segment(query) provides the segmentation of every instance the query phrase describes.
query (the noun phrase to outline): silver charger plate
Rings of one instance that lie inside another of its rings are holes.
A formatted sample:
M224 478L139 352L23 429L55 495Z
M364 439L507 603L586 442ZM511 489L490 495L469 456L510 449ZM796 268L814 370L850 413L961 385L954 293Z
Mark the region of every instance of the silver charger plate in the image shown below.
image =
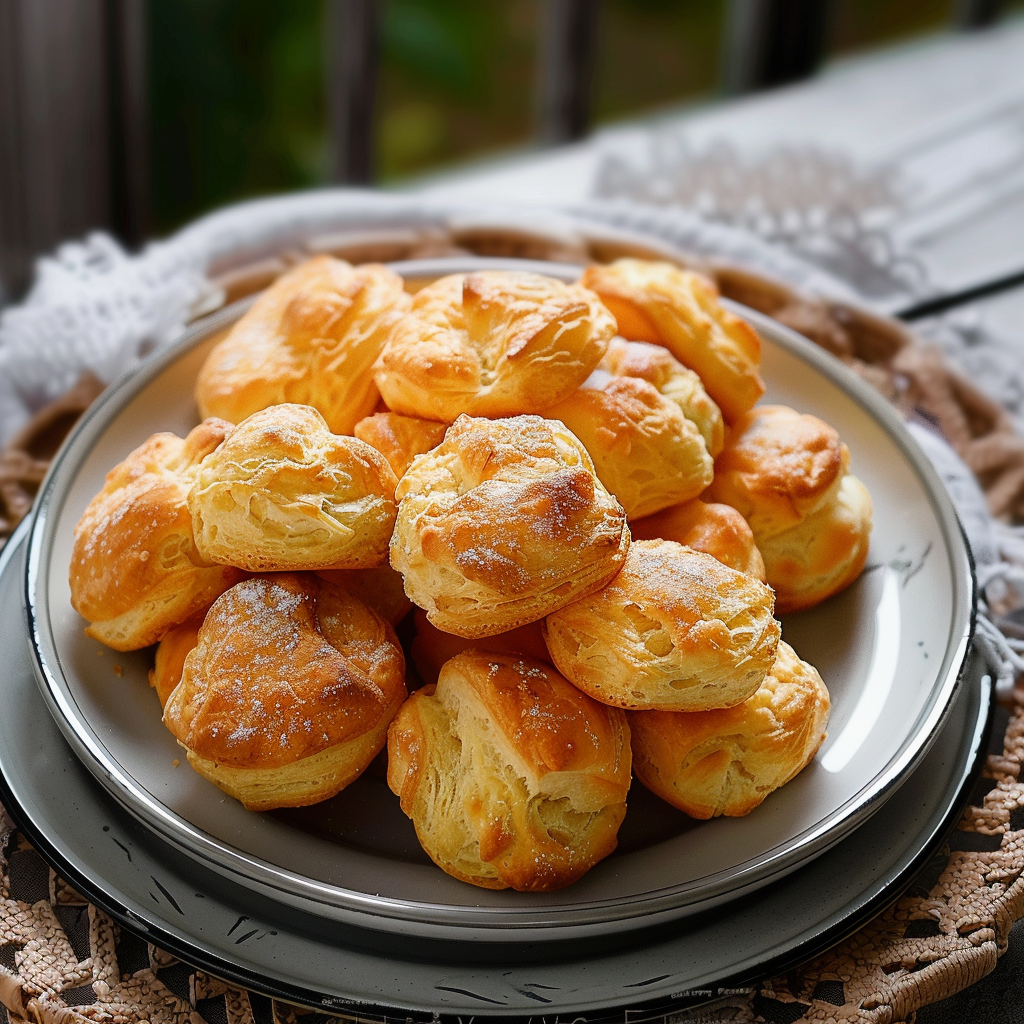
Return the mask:
M355 948L343 926L261 897L183 855L123 809L93 777L64 740L36 686L29 646L19 627L25 531L21 530L0 555L0 649L5 671L0 677L0 798L41 853L71 883L124 926L196 966L261 993L336 1012L404 1022L491 1016L534 1018L568 1014L579 1023L659 1018L802 961L856 930L910 884L959 815L986 754L991 685L980 664L972 662L933 747L897 793L867 823L800 870L714 912L692 918L656 940L642 944L618 943L613 950L526 963L448 964Z
M215 336L242 313L236 306L211 317L107 391L67 441L41 490L28 544L26 593L36 677L57 724L86 767L126 809L167 841L237 884L308 913L399 938L499 943L575 941L661 925L750 893L823 853L882 807L933 743L963 670L973 621L973 581L969 559L954 510L940 481L889 405L851 372L801 337L751 310L740 310L761 334L767 399L813 413L835 425L852 451L852 468L872 493L876 514L868 567L856 585L815 609L784 619L783 634L800 655L818 666L833 698L829 736L812 765L748 817L695 823L635 786L618 851L565 891L540 894L482 891L448 877L427 860L379 773L371 771L333 800L307 812L252 814L191 771L160 719L158 704L146 681L151 653L116 654L83 636L83 621L71 610L67 577L74 525L111 467L156 430L186 433L198 419L191 393L196 375ZM428 260L396 266L408 278L418 280L483 266L530 267L570 280L579 268L508 260Z

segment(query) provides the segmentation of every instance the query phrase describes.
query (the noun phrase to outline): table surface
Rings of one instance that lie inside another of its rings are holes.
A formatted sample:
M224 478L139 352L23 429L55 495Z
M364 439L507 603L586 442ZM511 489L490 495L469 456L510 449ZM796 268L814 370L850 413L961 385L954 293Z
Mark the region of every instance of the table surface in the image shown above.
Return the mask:
M585 142L556 150L509 155L415 183L416 191L436 198L529 205L576 204L606 195L609 167L626 166L641 182L645 173L698 203L709 201L700 189L711 191L711 213L756 228L756 216L729 207L714 176L739 169L741 181L754 182L783 207L788 199L778 193L780 173L799 164L810 167L810 188L819 187L814 202L835 212L852 203L862 231L874 233L892 258L911 265L912 288L881 288L867 299L889 313L925 296L947 293L1024 270L1024 74L1024 18L1015 18L993 29L970 34L944 34L836 62L812 81L737 100L708 102L667 110L648 119L602 130ZM995 972L968 990L919 1012L918 1024L987 1019L991 1024L1020 1020L1024 981L1024 922L1019 923ZM1024 356L1024 283L1013 290L967 304L950 315L979 327ZM831 173L840 184L831 191L820 182ZM803 224L815 223L805 207Z

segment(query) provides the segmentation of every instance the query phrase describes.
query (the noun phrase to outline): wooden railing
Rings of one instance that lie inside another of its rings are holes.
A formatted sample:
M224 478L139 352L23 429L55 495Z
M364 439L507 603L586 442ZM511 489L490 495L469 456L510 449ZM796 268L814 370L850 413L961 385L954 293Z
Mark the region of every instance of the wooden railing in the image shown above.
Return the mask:
M33 258L63 240L99 227L110 230L131 246L147 237L148 194L145 26L146 0L0 0L0 306L26 288ZM327 82L332 179L338 183L365 184L374 180L374 109L383 0L326 0ZM807 77L819 66L825 50L830 0L729 0L722 80L729 93L747 92ZM536 92L535 133L542 143L555 145L585 137L591 124L591 87L601 0L541 0L544 10ZM1000 14L1003 0L957 0L954 22L963 29L991 24Z

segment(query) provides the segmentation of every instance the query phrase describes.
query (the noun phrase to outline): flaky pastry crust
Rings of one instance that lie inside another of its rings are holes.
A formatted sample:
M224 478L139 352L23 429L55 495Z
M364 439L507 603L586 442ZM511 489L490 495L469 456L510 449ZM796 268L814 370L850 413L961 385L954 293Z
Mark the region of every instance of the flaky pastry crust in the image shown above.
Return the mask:
M579 283L596 292L617 320L619 334L628 339L663 345L685 366L698 373L707 392L719 406L727 422L733 421L753 406L766 390L760 375L760 338L751 326L721 306L716 285L703 275L682 269L670 263L626 258L607 265L588 266Z
M821 509L808 515L796 527L762 541L767 580L776 591L776 606L779 614L786 614L811 607L846 588L858 578L866 564L874 511L870 496L862 481L850 474L845 474L832 500Z
M203 416L216 415L236 424L256 411L282 403L308 404L319 410L334 433L350 435L356 422L372 412L379 396L371 372L392 326L411 303L400 277L385 266L371 263L357 267L323 254L299 265L276 280L210 353L200 372L196 387L196 401Z
M397 324L377 364L375 376L382 397L393 412L451 423L461 414L494 417L540 412L575 390L595 368L615 331L615 321L592 292L545 276L524 272L487 271L447 276L427 286L414 296L410 313Z
M715 477L704 496L733 506L747 519L764 562L767 582L776 590L776 610L781 614L808 608L843 589L858 577L866 561L872 524L872 503L865 486L848 472L850 453L834 428L815 417L781 406L766 406L753 409L735 424L715 465Z
M604 703L623 708L692 711L730 706L745 700L758 688L774 661L781 629L773 616L773 592L760 581L728 568L713 557L668 540L633 541L621 571L606 587L549 615L543 624L547 646L556 667L580 689Z
M668 508L656 514L631 521L631 534L636 539L654 540L659 539L671 540L713 556L727 566L764 582L766 578L764 561L756 545L749 525L737 510L728 505L694 499Z
M698 496L712 480L714 463L695 424L683 416L678 404L661 394L651 383L637 377L616 377L600 369L595 371L575 393L548 409L546 415L563 422L583 443L593 460L599 479L623 506L629 518L649 515L671 505Z
M416 417L405 416L391 412L378 412L359 421L354 428L355 437L369 444L385 456L395 475L399 479L404 475L415 456L433 450L443 439L448 424Z
M740 816L749 813L773 791L788 782L813 759L825 737L829 711L829 694L816 669L800 659L789 645L781 641L774 666L756 692L745 702L727 709L687 713L644 711L629 713L635 772L642 783L663 799L693 817L703 819L721 815Z
M629 735L624 713L589 700L545 663L509 655L467 650L444 664L437 684L415 692L400 710L388 733L388 783L413 823L425 852L449 875L485 888L536 891L558 889L576 880L615 848L630 781Z
M409 649L410 656L420 676L426 684L436 683L440 670L447 661L467 650L480 650L514 655L544 662L550 664L551 659L546 646L541 622L532 622L503 633L481 638L466 638L442 631L430 623L424 610L417 607L414 612L415 635Z
M156 692L161 708L165 706L171 693L181 680L185 660L188 655L197 645L199 630L205 617L205 612L170 630L158 643L155 653L154 666L148 673L149 684Z
M199 630L197 647L186 657L181 680L164 705L164 722L185 749L194 769L251 810L312 804L336 794L362 772L385 743L387 727L406 695L404 656L390 626L373 611L341 588L310 574L280 573L249 578L222 595L212 606Z
M793 527L832 499L849 464L849 451L833 427L816 417L778 404L755 407L735 423L729 433L725 447L716 460L714 479L705 496L709 500L725 503L735 508L746 518L759 542Z
M242 571L205 560L196 547L187 496L201 460L224 440L232 428L228 422L213 419L202 422L183 439L169 433L155 434L107 474L103 488L89 504L76 527L69 576L72 607L90 623L85 633L119 651L140 649L160 640L168 631L208 607L217 596L242 578Z
M391 546L391 564L403 574L407 594L440 630L468 637L493 635L537 619L606 583L619 570L630 540L624 510L600 483L586 449L561 422L531 416L492 420L464 416L449 428L443 443L432 452L418 457L398 485L399 511Z
M651 384L663 395L677 404L685 417L697 427L712 458L717 456L724 444L724 421L719 407L707 393L699 376L676 359L661 345L632 341L617 336L612 339L599 367L615 376L624 376L641 378Z
M203 459L188 495L197 548L207 560L256 572L371 567L385 560L397 510L394 493L398 481L383 455L355 437L332 434L320 413L310 406L283 404L264 409L244 419L217 449Z
M394 627L414 608L405 593L402 576L386 561L381 565L364 569L317 570L317 575L331 583L342 587L355 597L362 601Z

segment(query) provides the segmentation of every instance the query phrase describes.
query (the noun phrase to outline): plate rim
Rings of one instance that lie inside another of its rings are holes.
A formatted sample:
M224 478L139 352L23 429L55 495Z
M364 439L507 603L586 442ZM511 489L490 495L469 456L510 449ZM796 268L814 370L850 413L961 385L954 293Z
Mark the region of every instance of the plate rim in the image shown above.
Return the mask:
M530 908L457 906L370 895L294 874L202 831L147 792L107 750L75 704L72 687L46 655L45 572L49 551L46 541L48 513L55 500L54 486L69 456L84 446L83 458L107 424L128 401L169 366L239 317L257 298L252 295L192 324L176 340L121 376L87 412L61 448L41 486L26 544L25 606L37 683L61 731L83 762L120 804L178 848L204 858L216 871L243 878L284 898L317 904L323 912L371 928L435 934L441 928L491 941L517 931L533 940L562 938L566 928L575 934L622 930L624 920L635 922L634 927L649 927L662 915L675 916L734 898L737 893L798 867L858 826L885 802L934 742L965 670L977 609L976 583L970 552L954 507L938 475L891 405L841 362L806 339L761 313L731 302L726 303L788 352L810 365L874 417L921 478L946 544L951 563L953 625L962 624L960 635L948 637L931 696L897 754L859 792L784 845L765 852L757 866L721 871L688 883L691 890L700 882L700 898L680 898L677 887L577 904ZM446 257L392 263L397 272L409 277L429 277L487 267L538 270L565 278L578 275L582 268L574 265L500 258ZM626 903L635 908L628 918L614 912Z
M758 977L770 976L823 951L850 934L892 901L893 895L911 881L942 841L952 832L985 760L996 707L991 673L979 672L974 685L978 711L972 720L967 711L957 741L967 755L935 798L936 811L930 812L922 831L929 833L919 845L919 835L898 854L883 877L872 876L855 898L833 908L825 919L831 921L806 936L792 938L786 948L754 965L745 962L737 972L716 977L705 986L736 987ZM402 1003L371 1003L358 997L325 997L324 993L243 966L236 960L228 960L200 945L196 939L180 939L157 912L133 911L121 891L119 903L106 876L98 880L68 860L25 810L4 774L0 771L0 797L22 831L44 859L95 904L128 929L198 967L257 992L320 1009L341 1012L358 1006L361 1019L375 1016L382 1021L409 1020L410 1006ZM655 1018L695 1004L692 996L679 1003L679 993L664 992L639 1006L622 1000L593 1009L581 1003L579 1009L591 1023L622 1020L623 1009L629 1020L644 1020L643 1009ZM429 1019L455 1022L463 1011L484 1018L494 1015L509 1019L509 1009L436 1007L417 1006L410 1011L422 1015L422 1024ZM72 765L100 807L104 801L120 806L72 753ZM0 586L5 585L5 571L24 545L26 530L18 530L0 554ZM131 825L142 829L148 841L160 846L165 842L129 814ZM530 1006L512 1014L513 1018L536 1013L536 1007ZM781 885L799 885L799 874ZM31 699L43 699L36 686Z

